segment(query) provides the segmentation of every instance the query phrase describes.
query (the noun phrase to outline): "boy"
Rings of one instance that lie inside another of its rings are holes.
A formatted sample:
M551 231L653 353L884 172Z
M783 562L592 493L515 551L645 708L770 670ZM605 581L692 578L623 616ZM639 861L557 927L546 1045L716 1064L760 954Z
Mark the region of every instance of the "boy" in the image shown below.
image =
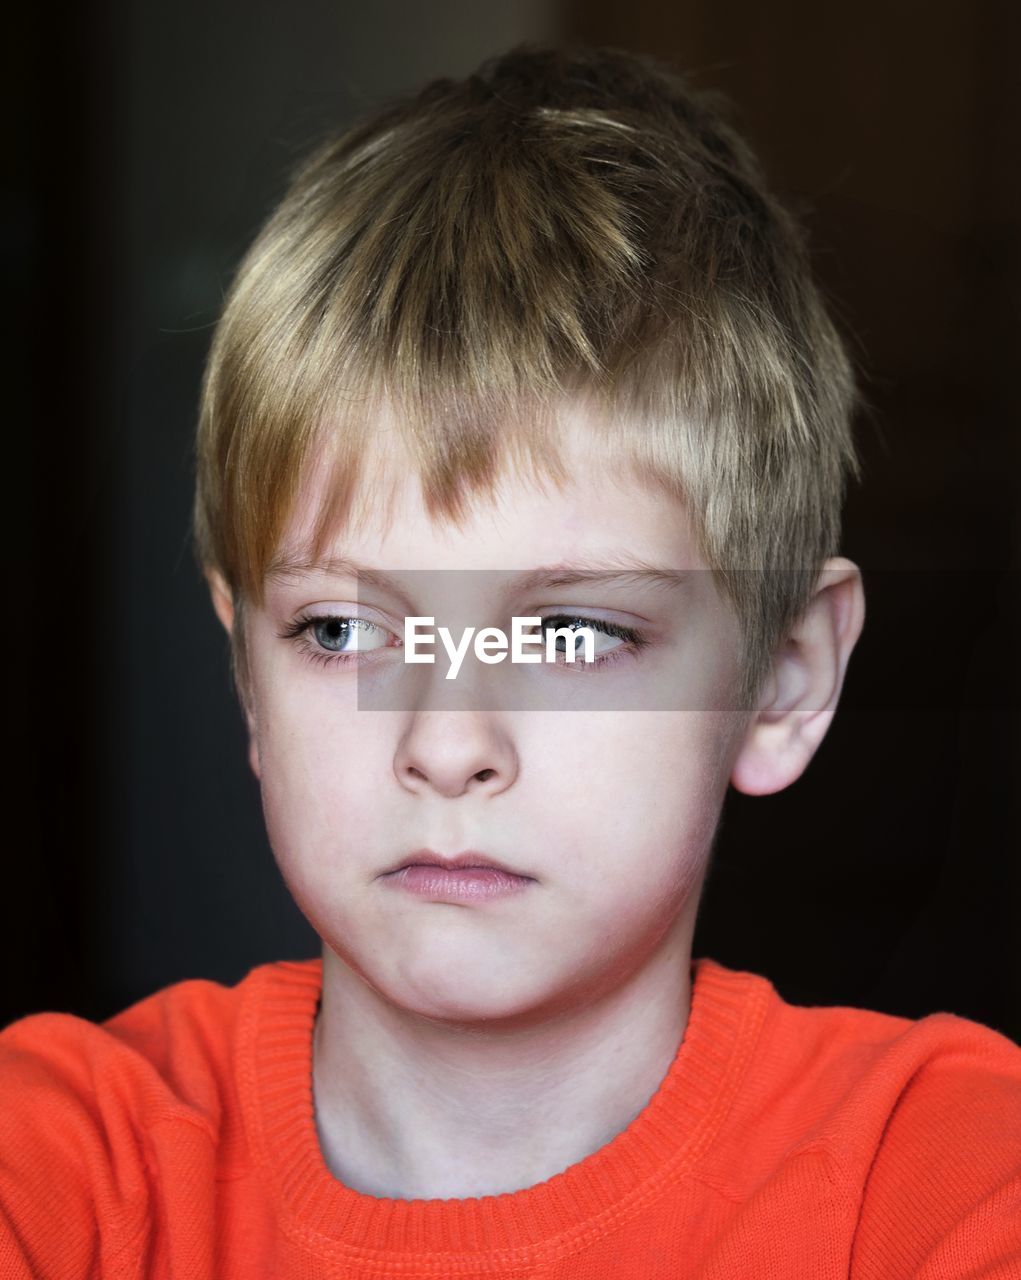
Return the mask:
M217 615L228 631L271 843L289 889L324 941L321 961L261 965L234 989L192 980L155 994L100 1026L58 1013L25 1018L0 1034L0 1273L6 1276L355 1277L1005 1277L1021 1275L1021 1050L993 1030L944 1012L914 1021L860 1009L791 1007L763 977L690 956L696 910L726 786L764 795L794 783L825 735L865 613L859 570L836 552L844 481L855 472L849 364L812 283L797 228L769 194L748 150L700 94L649 62L621 53L516 50L462 83L438 82L317 151L242 262L209 353L199 430L196 535ZM525 635L556 640L534 663L506 662L457 638L525 622ZM409 665L406 639L416 624L436 624L434 666ZM463 659L448 680L439 626Z

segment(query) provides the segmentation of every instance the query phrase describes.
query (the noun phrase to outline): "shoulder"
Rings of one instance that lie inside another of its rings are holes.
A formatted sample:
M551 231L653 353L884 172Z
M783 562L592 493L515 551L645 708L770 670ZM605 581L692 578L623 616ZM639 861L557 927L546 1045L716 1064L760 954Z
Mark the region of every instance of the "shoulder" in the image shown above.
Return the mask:
M0 1030L0 1094L9 1106L24 1111L31 1098L45 1098L48 1106L80 1106L90 1110L113 1106L152 1118L183 1113L215 1130L229 1096L248 1022L255 1017L262 999L282 974L315 970L319 961L283 961L257 966L233 986L205 979L188 979L163 988L98 1024L69 1013L45 1012L29 1015Z
M123 1100L134 1084L149 1083L149 1105L196 1101L188 1095L199 1082L195 1068L200 1064L213 1071L223 1063L246 988L258 979L259 970L254 970L234 988L205 980L188 980L163 988L103 1022L94 1022L65 1012L42 1012L23 1017L0 1030L0 1076L8 1102L33 1094L45 1095L56 1106L62 1099L83 1101L95 1095L101 1082L104 1094L119 1093ZM159 1079L164 1086L152 1096L152 1084Z
M914 1020L856 1007L796 1007L773 992L759 1045L760 1087L772 1088L780 1130L797 1137L796 1148L823 1155L857 1220L853 1275L880 1275L889 1259L896 1259L906 1275L930 1277L964 1274L1021 1274L1021 1048L998 1030L953 1013L939 1011Z
M874 1110L889 1112L908 1096L940 1098L945 1090L960 1091L978 1076L1005 1105L1012 1105L1021 1090L1021 1047L997 1029L950 1012L935 1012L916 1019L861 1007L799 1004L783 997L767 976L726 967L705 957L697 963L718 987L725 984L730 1001L757 1007L755 1043L749 1054L743 1090L771 1096L774 1103L801 1111L810 1098L814 1113L826 1098L836 1107L854 1098L859 1111L866 1097Z
M814 1097L823 1137L827 1127L841 1131L846 1158L868 1158L882 1142L890 1141L890 1121L897 1116L899 1128L907 1128L915 1118L925 1125L948 1110L969 1115L971 1122L993 1128L999 1123L1021 1134L1021 1047L998 1030L950 1012L936 1012L914 1019L863 1008L840 1006L800 1006L782 999L770 985L768 1008L760 1041L757 1068L767 1077L773 1075L795 1105ZM841 1126L851 1112L856 1123ZM829 1100L819 1111L820 1099Z
M745 1149L749 1132L760 1136L765 1150L785 1159L800 1151L825 1155L839 1178L860 1192L878 1159L891 1164L901 1151L909 1161L939 1158L947 1168L962 1162L994 1179L1021 1166L1021 1048L1000 1031L953 1013L939 1011L914 1019L859 1007L798 1005L782 997L767 977L725 969L726 980L744 991L757 1010L754 1041L749 1045L726 1133L736 1152Z
M975 1085L981 1085L985 1113L998 1106L1021 1117L1021 1047L998 1030L950 1012L937 1012L915 1019L847 1006L799 1007L783 1003L776 1016L777 1031L791 1037L801 1050L804 1065L814 1069L838 1095L845 1092L870 1097L880 1111L893 1112L910 1103L935 1107L956 1098L964 1101L974 1096Z
M908 1025L876 1064L876 1071L894 1065L894 1088L882 1092L888 1108L861 1191L861 1207L856 1246L859 1274L872 1275L873 1261L897 1256L918 1276L1021 1274L1021 1048L996 1030L950 1013L935 1013Z
M23 1259L29 1274L86 1275L101 1261L105 1272L148 1221L154 1203L180 1168L215 1179L245 1166L247 1147L236 1084L245 1024L278 969L309 967L310 961L258 966L233 987L206 980L188 980L164 988L99 1024L60 1011L35 1013L0 1029L0 1255ZM55 1191L62 1207L58 1223L52 1212Z

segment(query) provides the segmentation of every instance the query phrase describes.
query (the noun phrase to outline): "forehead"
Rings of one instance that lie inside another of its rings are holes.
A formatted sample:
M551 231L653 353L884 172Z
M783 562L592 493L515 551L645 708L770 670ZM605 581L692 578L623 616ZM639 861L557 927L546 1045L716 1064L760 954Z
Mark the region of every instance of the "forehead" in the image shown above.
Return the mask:
M318 517L329 501L332 479L327 455L320 450L306 471L273 564L310 564L339 556L391 569L521 569L533 565L565 562L612 566L633 558L678 570L703 569L687 511L676 497L638 477L621 449L595 438L582 409L567 410L557 418L558 446L566 474L562 482L530 468L506 464L491 490L473 493L460 520L428 512L417 463L396 433L384 422L364 460L362 479L347 519L331 528L320 556L313 555L313 539Z

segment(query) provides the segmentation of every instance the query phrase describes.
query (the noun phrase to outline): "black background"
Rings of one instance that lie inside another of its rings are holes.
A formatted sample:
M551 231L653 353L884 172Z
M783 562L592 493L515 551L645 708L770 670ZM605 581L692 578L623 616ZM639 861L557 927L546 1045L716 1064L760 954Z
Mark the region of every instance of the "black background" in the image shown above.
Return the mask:
M7 841L0 916L5 966L0 1022L43 1008L103 1018L170 982L193 976L234 983L255 963L317 954L317 940L285 891L268 847L220 632L190 552L191 444L201 367L222 290L257 226L281 193L288 168L327 123L343 124L387 94L472 69L484 57L523 39L578 39L654 52L730 95L777 188L808 218L819 273L862 370L870 409L857 426L866 475L847 503L844 550L864 571L868 616L834 724L804 777L775 797L729 796L693 951L767 975L795 1003L867 1006L913 1017L947 1009L1021 1038L1020 888L1016 794L1018 751L1018 248L1016 6L984 0L920 4L604 3L268 3L180 0L176 3L109 4L15 14L3 77L8 90L4 258L9 337L6 348Z

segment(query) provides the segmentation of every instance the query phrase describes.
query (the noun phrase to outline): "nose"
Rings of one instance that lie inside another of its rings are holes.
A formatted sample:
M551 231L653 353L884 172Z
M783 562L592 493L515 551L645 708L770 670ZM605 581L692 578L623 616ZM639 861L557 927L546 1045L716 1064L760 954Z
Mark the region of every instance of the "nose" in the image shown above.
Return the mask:
M518 768L517 754L505 727L492 715L475 711L433 711L418 711L398 746L394 760L394 772L402 786L413 792L432 790L452 799L467 792L498 793L513 783Z

